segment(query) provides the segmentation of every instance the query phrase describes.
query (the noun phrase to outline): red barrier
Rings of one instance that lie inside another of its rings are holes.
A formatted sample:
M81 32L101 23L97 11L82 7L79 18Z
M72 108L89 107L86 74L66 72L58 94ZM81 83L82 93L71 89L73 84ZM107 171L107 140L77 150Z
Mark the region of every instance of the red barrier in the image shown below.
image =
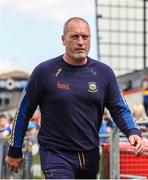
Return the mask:
M137 176L143 176L148 178L148 140L144 140L144 145L145 145L144 149L144 153L140 156L136 156L134 153L134 150L131 145L127 142L121 142L120 145L120 174L124 175ZM109 171L110 165L110 146L109 144L105 144L103 145L102 156L103 154L102 161L103 165L102 172L102 177L106 179L109 179L109 175L110 169Z

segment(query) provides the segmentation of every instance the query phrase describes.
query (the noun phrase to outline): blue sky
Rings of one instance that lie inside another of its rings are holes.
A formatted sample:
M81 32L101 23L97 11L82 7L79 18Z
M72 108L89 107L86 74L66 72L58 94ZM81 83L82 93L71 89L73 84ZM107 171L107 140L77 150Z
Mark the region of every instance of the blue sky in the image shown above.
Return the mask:
M0 31L0 73L15 70L20 70L25 71L31 73L35 66L41 62L50 58L55 57L64 52L64 48L61 41L61 37L64 23L67 19L73 16L80 16L86 19L89 23L91 27L92 38L91 43L91 49L89 55L93 58L97 59L96 44L96 37L95 14L95 0L0 0L0 22L1 26Z

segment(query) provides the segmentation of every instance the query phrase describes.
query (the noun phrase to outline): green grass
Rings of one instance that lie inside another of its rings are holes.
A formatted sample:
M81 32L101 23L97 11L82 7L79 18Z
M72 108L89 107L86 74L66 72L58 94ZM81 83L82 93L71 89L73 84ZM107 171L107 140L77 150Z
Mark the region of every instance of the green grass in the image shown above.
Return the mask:
M39 154L35 154L37 155L33 156L33 164L40 164L40 159ZM33 179L45 179L43 173L42 176L33 176Z

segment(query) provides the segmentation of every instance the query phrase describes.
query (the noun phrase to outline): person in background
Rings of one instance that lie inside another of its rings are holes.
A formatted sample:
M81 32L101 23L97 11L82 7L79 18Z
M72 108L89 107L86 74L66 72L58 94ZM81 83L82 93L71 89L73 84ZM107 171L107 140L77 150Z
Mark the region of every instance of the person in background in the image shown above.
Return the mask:
M88 56L90 45L91 36L90 27L87 21L80 17L72 17L65 22L63 31L62 42L65 47L65 51L64 54L41 63L34 70L22 94L20 106L16 114L12 133L9 140L9 150L5 160L8 165L13 171L17 171L22 165L22 146L25 133L27 129L28 123L38 105L39 105L41 113L41 126L38 135L38 139L40 150L41 167L46 179L96 179L99 171L99 141L98 132L102 122L102 118L105 106L109 110L113 119L116 124L126 136L135 150L136 155L141 155L144 147L141 135L141 131L137 128L129 110L120 92L116 78L113 72L109 66L93 59Z
M108 112L105 110L103 114L103 118L101 118L105 121L106 121L107 126L111 128L113 128L115 125L111 117L110 116L109 112Z
M144 81L143 86L143 103L145 110L145 111L148 117L148 78Z
M36 135L38 128L38 127L35 123L31 122L29 122L28 127L26 132L26 136L32 136Z
M113 123L110 117L109 118L109 114L105 111L104 112L102 120L102 123L99 131L99 135L103 135L110 134L113 127ZM100 144L107 143L108 142L108 138L106 137L100 137Z
M29 122L26 133L25 139L23 145L23 149L22 147L23 151L24 158L23 165L23 172L22 177L25 179L32 179L32 173L33 159L33 155L32 150L33 146L36 142L36 135L38 131L38 129L37 125L31 122Z
M8 137L8 134L9 136L11 132L11 128L10 128L8 120L6 115L2 114L0 116L0 137L4 138Z
M0 158L2 165L0 170L2 173L2 175L5 174L6 176L6 178L11 178L12 176L12 172L9 171L11 170L6 171L6 166L3 164L4 162L5 157L8 151L8 138L11 132L11 130L8 117L4 114L0 114L0 144L2 151L0 153L2 156L0 156ZM2 177L4 176L0 176ZM10 173L7 173L8 172Z
M12 129L14 117L10 114L8 114L7 117L10 129Z
M123 91L125 92L131 90L132 90L133 86L132 88L132 82L133 81L129 80L126 82L126 86Z
M134 105L133 108L132 114L136 120L136 121L140 121L147 120L148 119L148 115L147 117L144 106L141 104L136 104L138 105Z
M38 107L30 120L32 124L33 123L35 126L36 124L36 127L39 131L41 124L41 116L39 108Z
M134 105L133 108L132 114L135 119L138 123L138 126L142 132L148 132L148 124L144 122L147 121L148 121L148 116L147 116L143 105L141 104L137 104L139 105Z

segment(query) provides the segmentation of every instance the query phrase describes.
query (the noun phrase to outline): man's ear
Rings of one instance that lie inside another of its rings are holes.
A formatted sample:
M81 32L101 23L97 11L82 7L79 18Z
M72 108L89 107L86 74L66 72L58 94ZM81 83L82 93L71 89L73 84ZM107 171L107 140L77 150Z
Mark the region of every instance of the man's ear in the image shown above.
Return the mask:
M64 46L65 46L65 37L66 36L62 35L61 39Z

